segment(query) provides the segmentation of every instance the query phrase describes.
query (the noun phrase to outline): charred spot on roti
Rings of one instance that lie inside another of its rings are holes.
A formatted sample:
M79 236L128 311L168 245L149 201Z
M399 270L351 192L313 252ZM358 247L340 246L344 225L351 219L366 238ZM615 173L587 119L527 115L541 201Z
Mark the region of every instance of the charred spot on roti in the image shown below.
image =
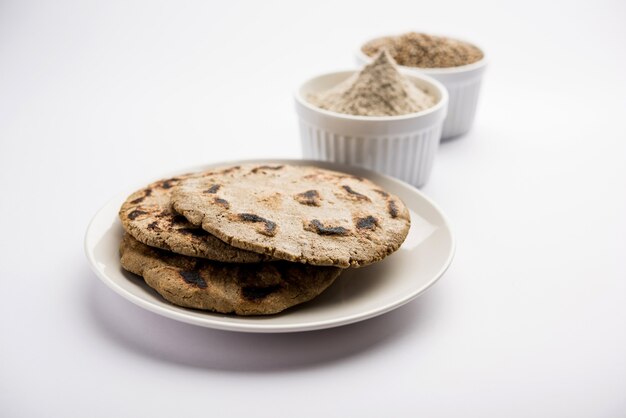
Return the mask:
M178 233L179 232L186 235L190 235L199 238L208 236L209 234L208 232L200 228L195 228L191 227L193 228L184 228L178 229Z
M212 184L208 189L204 190L204 193L210 194L214 194L220 189L221 185L217 184Z
M138 217L142 215L144 215L148 212L141 210L136 209L138 210L134 210L128 214L128 218L131 220L135 220Z
M225 209L229 209L230 207L230 205L228 201L222 198L216 197L213 200L215 204L220 206L224 208Z
M393 218L397 218L399 213L399 210L397 206L395 201L392 199L388 201L387 209L388 208L389 215Z
M152 190L151 188L147 188L143 190L144 194L144 196L137 198L130 202L132 204L136 204L140 203L147 197L151 196L152 192Z
M238 166L234 166L222 170L217 173L220 174L227 174L238 170L242 167Z
M365 195L362 194L356 191L349 186L347 185L342 185L342 189L347 192L348 196L349 196L354 199L364 201L371 201L371 199Z
M319 192L316 190L307 190L307 191L295 195L295 200L304 205L311 206L321 206L321 198Z
M175 185L180 179L178 177L174 177L166 180L164 180L158 185L162 188L165 189L169 189Z
M274 170L274 171L282 169L284 166L285 165L272 166L266 165L262 165L260 166L254 167L250 172L254 174L261 170Z
M244 222L257 223L263 223L264 228L257 231L264 235L270 236L274 236L276 234L277 226L274 222L264 218L255 214L247 213L241 213L237 215L238 219Z
M177 214L171 218L171 223L174 224L187 224L188 222L187 217L186 219L183 215Z
M382 190L378 189L372 189L372 190L380 195L385 198L388 198L389 196L390 195L386 192Z
M316 233L319 235L336 236L344 236L348 234L349 230L343 227L339 226L327 226L318 220L313 218L305 227L305 229Z
M179 273L183 280L188 284L203 289L207 288L207 284L198 271L194 270L192 271L180 271Z
M379 226L379 223L377 219L373 216L369 215L369 216L361 218L356 219L356 225L357 229L367 229L372 230L377 229L375 228Z
M161 230L162 229L158 226L158 222L156 221L152 222L146 227L150 230L157 231Z
M279 283L274 285L266 286L246 286L241 289L241 293L244 298L250 300L259 300L265 298L271 294L277 291L282 287Z

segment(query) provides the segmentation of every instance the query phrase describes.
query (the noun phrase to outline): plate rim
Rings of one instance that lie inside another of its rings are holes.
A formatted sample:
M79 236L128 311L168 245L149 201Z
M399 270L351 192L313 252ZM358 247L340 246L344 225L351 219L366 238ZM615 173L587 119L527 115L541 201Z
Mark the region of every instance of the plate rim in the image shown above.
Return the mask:
M260 159L246 159L207 163L169 172L159 178L212 168L223 165L256 163L310 165L342 171L342 168L365 173L372 173L408 188L427 202L437 213L441 218L447 230L450 240L450 250L442 266L427 284L399 300L390 302L380 307L370 309L364 312L348 315L335 320L314 321L301 324L226 323L217 318L200 318L156 305L141 297L128 292L98 268L94 254L89 245L91 236L95 233L92 228L94 224L104 210L114 201L126 196L125 192L120 193L107 200L96 212L88 224L83 241L84 250L90 268L103 283L120 296L134 304L156 314L175 320L197 326L228 331L256 333L279 333L311 331L338 327L366 320L384 314L400 307L412 301L426 292L443 276L450 266L454 258L456 250L456 239L447 217L437 204L417 188L401 180L379 172L361 167L323 161L304 159L264 158Z

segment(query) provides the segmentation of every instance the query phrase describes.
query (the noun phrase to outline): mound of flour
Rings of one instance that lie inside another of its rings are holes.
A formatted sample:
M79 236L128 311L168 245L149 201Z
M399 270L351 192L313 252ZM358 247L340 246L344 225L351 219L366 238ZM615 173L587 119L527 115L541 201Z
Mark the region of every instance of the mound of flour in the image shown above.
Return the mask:
M372 63L363 68L363 70L329 90L308 97L309 101L320 108L339 113L363 116L395 116L418 112L433 106L436 101L434 96L428 92L420 89L407 78L399 72L393 60L386 51L382 51L376 57Z

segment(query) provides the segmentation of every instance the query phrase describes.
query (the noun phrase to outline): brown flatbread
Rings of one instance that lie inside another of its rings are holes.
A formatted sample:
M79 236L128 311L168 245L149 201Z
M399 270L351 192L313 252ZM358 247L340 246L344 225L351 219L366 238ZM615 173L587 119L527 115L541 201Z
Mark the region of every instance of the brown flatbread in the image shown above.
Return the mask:
M318 267L281 261L264 263L244 264L221 263L199 258L189 257L150 247L125 234L120 249L122 267L130 272L143 276L146 283L170 302L180 306L240 315L261 315L274 314L312 299L328 288L341 273L341 269L330 267Z
M410 226L409 211L399 198L386 192L369 180L343 173L306 166L245 164L240 166L224 167L219 172L182 180L172 193L172 204L175 210L186 217L190 222L235 247L268 255L280 259L317 265L329 265L341 267L357 267L381 260L399 248L406 237Z
M198 227L188 222L184 216L175 213L172 209L170 200L173 187L180 182L201 174L188 174L155 182L129 196L120 209L119 214L124 229L136 239L145 244L184 255L207 258L213 260L225 262L253 263L267 260L271 257L233 247Z

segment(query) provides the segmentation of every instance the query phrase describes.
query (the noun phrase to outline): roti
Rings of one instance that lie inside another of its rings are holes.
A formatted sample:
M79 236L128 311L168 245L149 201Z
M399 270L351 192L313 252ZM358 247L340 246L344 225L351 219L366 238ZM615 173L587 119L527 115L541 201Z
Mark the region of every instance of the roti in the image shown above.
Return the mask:
M281 164L246 164L235 166L223 167L200 176L186 178L174 187L171 200L174 209L194 225L234 247L284 260L322 266L359 267L381 260L398 249L406 237L410 227L409 211L400 199L364 178L310 166L297 166Z
M119 212L119 217L125 230L136 239L145 244L184 255L207 258L215 261L247 263L268 260L267 256L233 247L202 229L190 223L185 217L174 212L171 205L171 193L176 185L182 181L203 174L199 173L180 176L161 180L153 183L131 194L123 204Z
M240 315L263 315L274 314L296 305L309 301L317 296L330 286L341 273L342 269L330 267L319 267L282 261L245 264L222 263L200 258L185 256L148 246L125 234L120 246L121 264L123 268L144 278L145 282L168 301L179 306Z

